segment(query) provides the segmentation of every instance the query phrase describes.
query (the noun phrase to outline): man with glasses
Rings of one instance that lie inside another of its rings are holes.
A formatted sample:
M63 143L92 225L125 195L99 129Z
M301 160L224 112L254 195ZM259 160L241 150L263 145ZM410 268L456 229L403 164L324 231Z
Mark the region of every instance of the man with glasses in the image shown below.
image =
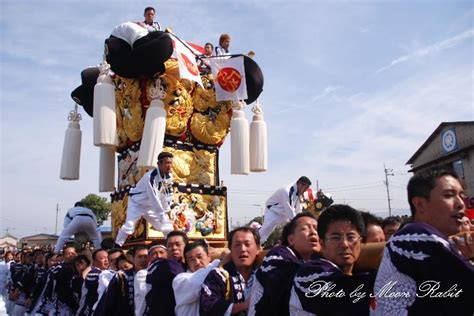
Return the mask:
M408 224L393 235L386 245L375 284L376 315L474 315L474 306L472 300L474 296L474 266L468 260L474 260L474 245L472 233L462 233L463 238L450 236L460 234L463 224L462 220L465 213L465 196L463 183L453 171L440 169L430 169L414 175L410 180L407 187L408 199L414 223ZM393 293L404 293L403 297L394 298Z
M369 315L369 308L370 296L373 286L375 275L367 273L353 274L354 265L361 253L361 237L364 233L364 223L360 212L347 205L333 205L322 212L318 220L318 233L320 237L322 256L316 255L308 262L303 264L298 270L295 276L290 301L290 313L297 315L305 312L320 315Z

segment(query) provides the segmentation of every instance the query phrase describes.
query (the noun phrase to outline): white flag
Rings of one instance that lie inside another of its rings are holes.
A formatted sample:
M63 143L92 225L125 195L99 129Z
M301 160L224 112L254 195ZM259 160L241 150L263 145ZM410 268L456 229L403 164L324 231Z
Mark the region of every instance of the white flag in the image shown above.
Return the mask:
M248 98L247 94L247 90L245 76L244 59L243 55L238 57L230 58L209 58L212 73L214 78L216 94L216 101L237 100L244 100Z
M170 34L171 39L172 38L174 50L173 54L175 54L178 61L180 77L186 79L197 82L202 88L203 86L201 79L200 74L196 61L195 55L178 39L174 36Z

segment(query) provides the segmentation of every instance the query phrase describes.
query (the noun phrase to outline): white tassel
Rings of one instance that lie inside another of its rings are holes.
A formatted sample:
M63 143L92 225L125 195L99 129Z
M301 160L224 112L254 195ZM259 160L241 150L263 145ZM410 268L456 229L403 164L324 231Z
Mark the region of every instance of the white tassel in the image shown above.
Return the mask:
M250 125L250 170L253 172L263 172L267 170L268 165L267 156L268 158L267 149L267 127L263 117L263 112L257 102L252 110L254 114L252 121Z
M116 123L115 87L108 73L109 65L102 63L100 67L101 71L94 88L93 105L93 137L95 146L116 146L117 142Z
M80 161L81 145L82 133L80 129L79 121L81 120L81 115L77 111L77 103L75 106L75 110L71 111L68 118L70 122L67 129L66 128L64 143L62 156L60 174L60 178L64 180L79 180Z
M110 146L104 146L100 148L100 156L99 179L99 192L110 192L115 190L114 184L115 174L115 148Z
M163 147L166 125L166 113L163 102L159 99L153 99L146 113L144 129L141 141L139 154L137 162L137 167L153 168L156 167L158 154L162 151Z
M230 124L231 134L231 174L249 174L250 170L249 165L249 128L248 121L245 117L245 112L238 108L233 110L232 120Z
M148 95L152 100L146 114L144 128L140 146L140 149L137 161L137 167L142 168L154 168L157 164L157 157L163 148L166 126L166 120L167 114L164 107L164 103L160 101L166 97L166 93L163 86L162 87L160 78L157 78L153 87L149 89Z

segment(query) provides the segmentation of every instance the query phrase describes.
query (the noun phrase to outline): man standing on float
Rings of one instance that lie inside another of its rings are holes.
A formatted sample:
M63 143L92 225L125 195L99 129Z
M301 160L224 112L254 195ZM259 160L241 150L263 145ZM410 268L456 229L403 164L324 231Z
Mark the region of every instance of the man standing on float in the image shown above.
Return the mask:
M156 229L166 234L174 229L166 213L169 209L173 199L173 185L171 172L173 160L173 155L168 152L161 152L158 156L158 162L157 167L146 173L138 182L135 187L130 189L126 219L124 225L119 229L116 239L116 243L122 247L128 236L134 232L135 224L142 216Z
M265 205L266 211L265 211L263 224L259 231L261 244L264 244L275 228L285 224L293 218L298 213L302 211L301 199L304 193L311 185L311 181L306 176L302 176L293 184L279 189L270 196Z

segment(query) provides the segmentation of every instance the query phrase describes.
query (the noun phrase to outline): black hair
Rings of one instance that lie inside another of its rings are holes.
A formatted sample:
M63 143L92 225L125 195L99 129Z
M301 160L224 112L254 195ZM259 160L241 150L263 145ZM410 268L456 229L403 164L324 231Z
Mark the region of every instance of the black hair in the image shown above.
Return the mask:
M309 178L305 176L301 176L297 181L297 183L301 183L309 186L312 184Z
M161 152L158 156L158 162L160 162L165 159L168 158L173 158L173 154L172 153L163 151L164 152Z
M286 246L290 246L288 239L288 237L294 233L296 229L297 225L297 220L300 218L305 217L309 217L316 220L315 216L312 214L308 212L301 212L296 215L291 221L284 226L281 236L281 241L282 245Z
M165 242L167 246L168 239L175 236L180 236L182 237L185 244L186 246L189 242L189 239L186 233L182 231L175 230L173 231L172 231L167 234Z
M44 253L42 249L35 249L32 253L35 257L39 254L45 255L44 254Z
M401 225L402 221L397 217L393 216L389 216L382 221L382 225L381 225L383 229L387 226L390 225L397 224Z
M45 254L45 259L44 264L47 268L48 269L51 267L48 265L48 261L56 255L58 254L52 252L48 252L46 253Z
M148 250L148 248L144 245L138 245L136 246L132 248L131 247L128 253L133 257L135 257L136 253L141 250Z
M382 227L382 218L378 217L373 214L369 213L371 212L359 211L363 219L365 228L364 234L362 236L362 241L365 242L366 242L367 234L367 230L369 226L374 225Z
M84 254L79 254L81 255L76 256L73 260L74 265L75 263L83 261L86 262L87 266L89 266L91 265L91 261L89 257L88 256Z
M329 207L321 213L318 219L318 226L317 230L320 238L324 239L330 224L337 221L350 221L352 225L354 225L359 234L363 236L365 233L365 227L363 218L359 211L356 210L348 205L336 204Z
M378 217L375 215L369 212L361 211L359 211L364 221L365 227L369 226L370 225L376 225L381 226L383 221L382 218Z
M120 261L125 261L133 265L133 263L123 254L119 256L116 260L116 263L117 269Z
M199 239L194 241L193 242L186 245L184 250L185 260L186 258L186 254L194 249L198 247L202 247L206 253L207 255L208 253L208 245L205 240Z
M106 252L108 254L106 249L99 248L99 249L94 250L92 254L92 260L94 260L95 262L97 254L102 251Z
M213 50L214 46L212 43L208 42L207 43L206 42L204 46L210 45L212 48Z
M409 181L407 187L408 200L410 207L412 217L414 218L416 214L416 209L413 203L413 197L422 197L426 199L430 199L430 194L432 190L436 185L437 179L444 176L451 176L459 181L464 188L464 184L458 176L453 170L435 167L436 168L431 168L415 174Z
M75 207L84 207L84 204L81 202L79 201L75 203L74 206Z
M70 248L74 248L75 251L77 251L77 248L74 242L69 242L65 244L62 249L62 251L63 253L65 249Z
M257 245L257 246L260 245L260 236L257 230L251 227L245 226L241 226L243 227L238 227L234 229L229 233L228 238L228 248L231 249L233 238L236 232L242 231L243 232L248 232L252 234Z
M124 253L123 249L119 248L113 248L108 250L108 255L112 255L111 254L119 252L119 253L124 254Z
M101 243L100 246L101 249L108 250L116 247L116 244L114 239L110 237L106 238L104 238Z
M152 10L156 13L156 9L155 11L154 7L147 7L144 9L144 13L145 15L147 11Z

